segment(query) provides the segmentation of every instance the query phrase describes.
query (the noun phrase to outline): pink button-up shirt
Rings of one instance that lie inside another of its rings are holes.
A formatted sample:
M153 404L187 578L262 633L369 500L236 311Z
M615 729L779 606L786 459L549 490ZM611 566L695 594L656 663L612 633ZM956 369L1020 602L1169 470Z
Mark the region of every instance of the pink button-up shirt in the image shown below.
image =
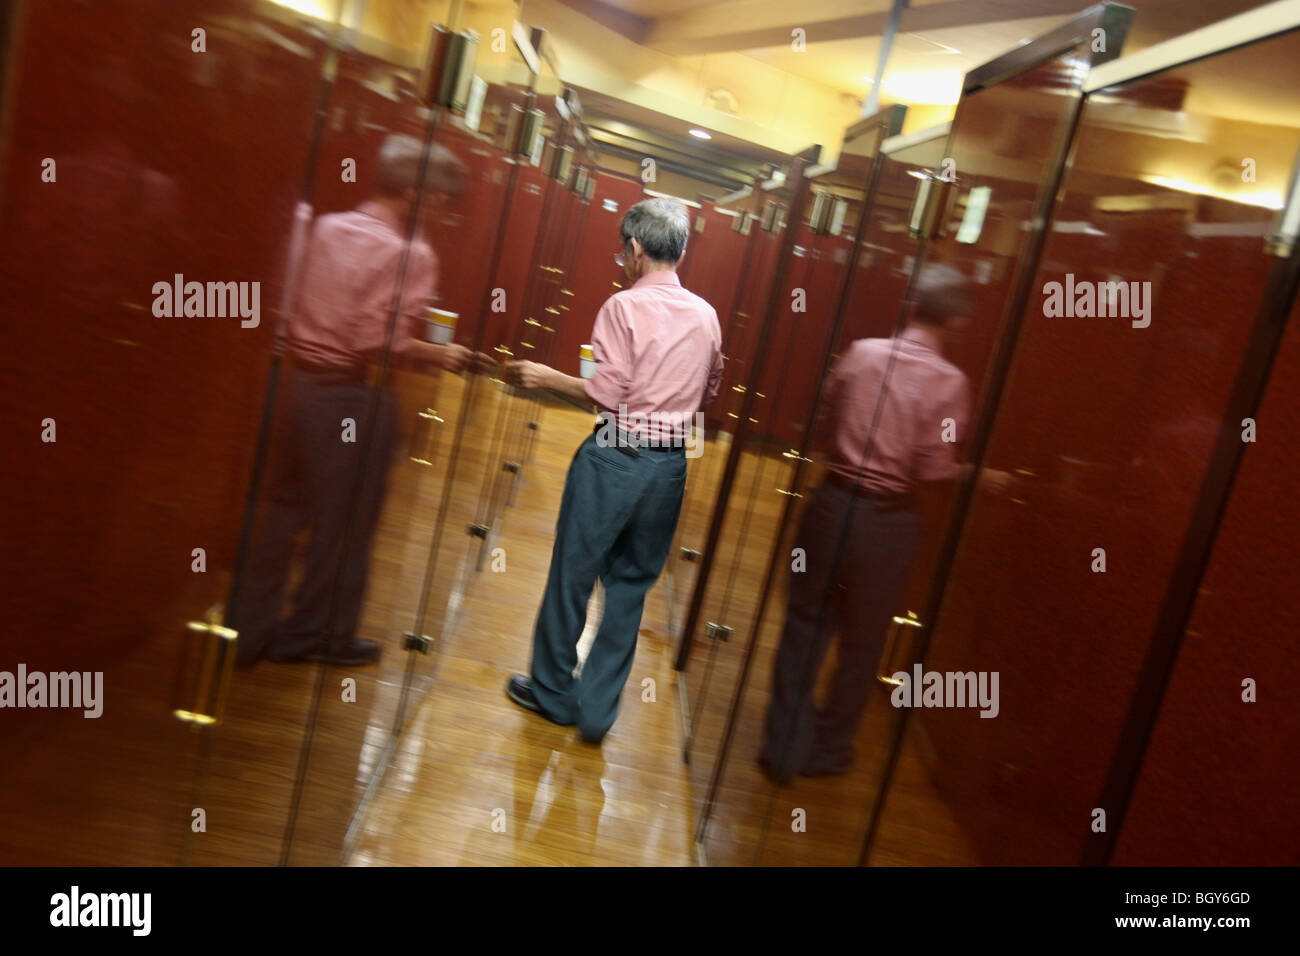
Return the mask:
M382 204L368 201L350 211L323 215L316 220L302 278L299 305L289 325L292 353L313 365L353 369L378 359L382 353L406 242L404 232L406 226ZM419 320L436 288L439 264L431 246L420 237L413 241L402 290L401 307L390 353L396 358L406 353L420 330Z
M873 338L855 340L835 364L824 398L820 427L830 439L827 461L828 470L881 493L908 492L916 482L951 478L956 472L956 443L965 440L969 413L968 385L964 373L942 356L939 335L922 327L910 327L893 339Z
M587 395L601 408L615 414L619 428L651 441L669 441L690 429L694 415L715 400L722 378L721 332L715 309L702 298L683 288L675 271L662 270L640 277L632 286L609 297L596 316L591 342L594 359L599 363L595 376L586 382Z

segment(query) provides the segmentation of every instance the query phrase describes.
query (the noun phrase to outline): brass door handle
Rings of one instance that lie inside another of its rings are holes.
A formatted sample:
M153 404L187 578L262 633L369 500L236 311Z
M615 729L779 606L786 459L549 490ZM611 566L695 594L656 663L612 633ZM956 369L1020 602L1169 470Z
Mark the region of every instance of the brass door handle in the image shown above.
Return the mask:
M186 625L187 637L183 651L173 712L177 718L196 728L218 724L223 714L234 666L237 631L211 622L191 621ZM198 657L198 670L191 684L186 678L192 673L192 657ZM200 644L199 649L195 650L196 637Z
M436 411L429 407L418 413L416 425L412 436L410 460L423 465L432 466L434 457L435 431L434 424L443 422Z
M893 616L893 625L890 629L877 668L877 677L882 683L892 686L899 686L901 682L893 678L893 674L898 673L906 662L900 659L899 647L910 647L911 640L916 634L908 629L919 629L923 626L914 612L908 611L905 617ZM908 631L908 638L903 640L903 633Z

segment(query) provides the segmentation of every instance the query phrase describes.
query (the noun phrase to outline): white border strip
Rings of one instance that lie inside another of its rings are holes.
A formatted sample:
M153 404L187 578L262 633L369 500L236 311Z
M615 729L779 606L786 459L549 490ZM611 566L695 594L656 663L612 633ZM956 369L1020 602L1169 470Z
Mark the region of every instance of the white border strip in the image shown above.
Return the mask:
M1092 69L1083 90L1088 93L1154 73L1234 47L1262 39L1300 26L1300 0L1278 0L1266 5L1206 26L1145 49L1130 56L1124 56Z
M880 145L880 153L888 154L941 137L946 138L951 130L951 121L907 134L900 134L885 139ZM1288 0L1299 4L1300 0Z

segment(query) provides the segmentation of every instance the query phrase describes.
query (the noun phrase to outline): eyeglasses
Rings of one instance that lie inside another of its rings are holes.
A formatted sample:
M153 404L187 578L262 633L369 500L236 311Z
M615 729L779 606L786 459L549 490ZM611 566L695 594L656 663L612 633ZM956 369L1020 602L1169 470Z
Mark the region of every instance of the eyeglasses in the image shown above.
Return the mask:
M626 253L620 252L613 255L614 261L618 267L623 268L625 267L626 259Z

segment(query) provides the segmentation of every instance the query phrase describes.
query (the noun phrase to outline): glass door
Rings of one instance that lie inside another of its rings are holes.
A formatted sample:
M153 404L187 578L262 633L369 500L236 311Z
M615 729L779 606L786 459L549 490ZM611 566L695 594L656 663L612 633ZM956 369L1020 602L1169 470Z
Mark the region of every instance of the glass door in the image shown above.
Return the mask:
M709 761L699 759L696 747L701 716L716 703L714 672L719 662L720 646L728 641L736 626L725 618L738 563L762 545L748 547L748 509L727 507L728 501L748 502L765 472L761 420L776 399L763 390L762 375L775 338L789 333L787 319L796 296L805 295L809 268L809 233L805 215L810 199L810 182L806 172L818 156L820 147L813 147L765 185L763 216L752 228L763 235L754 240L771 258L771 265L757 273L767 277L767 297L755 297L762 319L755 334L733 323L723 347L727 358L722 386L712 413L718 415L719 433L700 459L725 457L717 487L718 499L712 506L706 538L699 550L698 568L677 652L676 668L686 671L681 683L688 717L687 758L697 776ZM757 433L748 446L744 439L750 431ZM813 308L826 308L825 303L815 299Z
M859 255L879 177L881 143L902 126L903 108L892 108L849 129L837 165L812 179L813 196L791 254L798 271L780 290L775 340L768 348L785 361L765 364L757 380L742 386L755 391L763 415L754 415L744 444L752 464L746 482L715 507L728 509L724 526L735 526L734 555L723 574L711 578L704 606L725 617L726 632L715 631L701 648L701 660L713 670L700 686L691 742L692 769L702 797L701 827L721 817L722 843L709 847L709 862L743 862L752 851L770 798L756 758L763 733L763 710L738 712L735 698L752 681L766 682L773 666L774 628L762 617L766 597L793 568L801 571L805 558L781 541L804 502L809 465L813 465L817 394L842 328L855 273L867 262ZM724 779L722 770L733 750L735 772Z
M1240 510L1260 489L1256 445L1243 442L1244 422L1285 402L1285 387L1258 404L1294 291L1294 240L1286 240L1282 207L1294 202L1298 125L1292 115L1243 107L1266 102L1281 70L1294 70L1297 37L1294 32L1224 51L1213 27L1181 39L1175 53L1151 56L1147 70L1111 81L1124 62L1097 71L1071 146L1071 159L1020 318L1020 329L979 466L982 472L948 561L935 575L927 604L929 645L912 656L927 673L973 675L981 689L980 706L900 709L899 727L865 851L877 863L1061 865L1108 862L1219 862L1267 857L1252 837L1239 855L1188 834L1193 792L1170 796L1168 774L1184 777L1227 728L1243 724L1215 702L1199 702L1194 747L1189 747L1189 691L1205 682L1224 682L1226 699L1241 700L1242 663L1277 658L1268 626L1239 635L1228 664L1200 638L1207 631L1224 639L1222 595L1268 594L1258 605L1264 615L1286 602L1261 579L1258 590L1237 590L1222 564L1244 541ZM1247 818L1258 799L1265 818L1279 820L1268 799L1233 782L1202 787L1205 803ZM963 258L990 256L997 247L999 230L988 221ZM1219 552L1210 550L1239 459L1241 496L1230 505ZM1291 763L1269 743L1245 744L1270 761L1251 771L1266 776ZM1225 141L1251 162L1222 170ZM1255 528L1260 547L1272 547L1262 526ZM992 182L992 211L1001 188Z
M711 511L726 462L734 420L733 401L744 379L751 315L766 289L762 261L774 247L773 234L757 227L763 203L760 177L738 195L705 204L697 214L696 233L688 244L683 270L683 282L716 308L723 336L724 380L717 398L704 415L704 433L688 456L688 477L675 540L663 578L669 601L669 632L674 643L679 645L710 523Z
M228 618L249 484L265 458L257 440L280 321L291 295L295 245L317 153L341 27L338 18L307 21L275 5L217 0L201 10L169 2L9 4L11 75L4 92L3 266L5 432L11 453L4 507L7 606L3 669L47 686L24 710L6 711L2 855L8 864L173 864L205 858L244 863L274 862L284 828L311 677L297 673L254 693L235 664L235 640ZM261 744L240 759L248 801L233 809L209 803L201 786L212 750L237 737Z
M541 223L531 199L538 190L543 116L537 108L534 76L517 45L473 44L474 35L490 36L489 24L467 21L456 31L428 23L422 71L408 75L403 101L429 156L408 229L408 243L437 262L436 282L414 287L418 274L408 270L401 276L400 301L413 303L416 333L437 347L452 349L453 368L399 370L381 401L393 404L399 438L369 560L377 571L365 600L362 622L391 649L390 661L360 673L352 666L333 666L318 682L313 739L301 762L301 794L289 862L314 866L346 859L362 838L371 801L385 781L406 773L428 737L411 726L444 657L489 535L476 516L478 482L495 457L493 431L498 414L494 366L505 324L517 314L523 295L512 271L522 265L507 258L515 241L531 242ZM429 105L430 73L440 65L459 78L455 97ZM382 457L370 463L370 474L380 477L387 462Z

